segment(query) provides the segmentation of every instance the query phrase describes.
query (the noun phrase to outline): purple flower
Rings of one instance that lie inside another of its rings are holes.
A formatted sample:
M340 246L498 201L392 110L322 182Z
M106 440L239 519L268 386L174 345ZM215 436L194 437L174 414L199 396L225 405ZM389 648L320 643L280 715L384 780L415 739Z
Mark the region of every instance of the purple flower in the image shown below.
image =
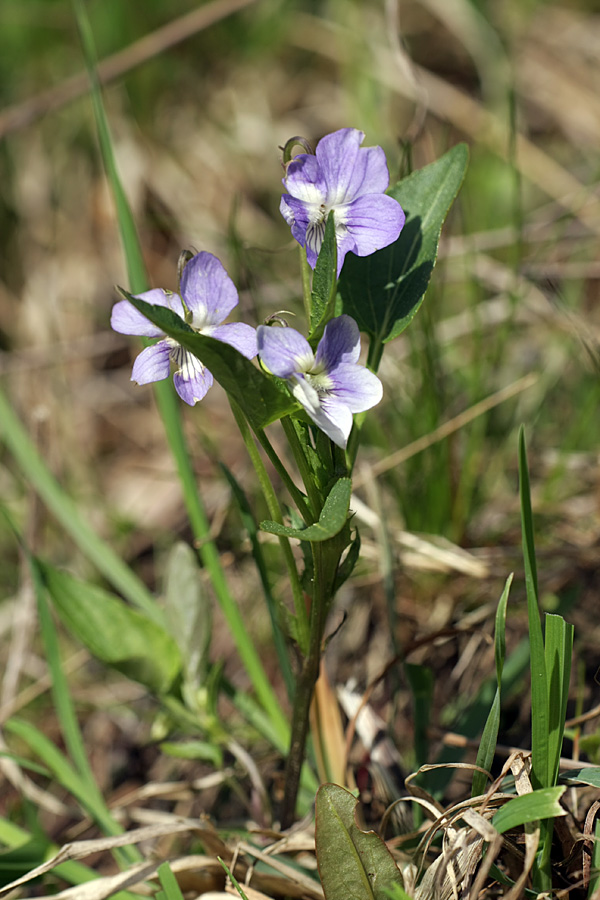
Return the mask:
M359 148L365 136L363 132L347 127L326 136L317 145L316 154L299 154L288 163L283 183L289 193L283 195L280 206L281 213L291 227L293 236L306 250L308 263L314 269L321 246L329 212L333 209L336 230L339 276L346 253L351 251L360 256L366 256L394 242L398 237L405 221L405 215L398 202L384 193L389 183L389 175L384 152L381 147Z
M190 259L183 269L180 286L181 295L156 289L137 295L141 299L149 303L171 309L197 332L215 338L232 346L250 360L257 354L256 331L249 326L241 323L221 324L238 302L237 290L219 260L209 252L201 252ZM143 385L169 377L171 360L175 365L174 382L177 394L191 406L203 398L213 383L213 377L200 360L155 326L127 301L123 299L112 308L111 327L119 333L164 338L157 343L144 349L135 360L131 380Z
M259 326L257 330L259 355L262 363L274 375L288 380L293 394L316 425L340 447L345 448L352 426L354 413L365 411L376 405L382 399L382 384L376 375L358 363L360 351L360 336L357 324L350 316L342 315L328 322L314 355L305 337L290 327Z

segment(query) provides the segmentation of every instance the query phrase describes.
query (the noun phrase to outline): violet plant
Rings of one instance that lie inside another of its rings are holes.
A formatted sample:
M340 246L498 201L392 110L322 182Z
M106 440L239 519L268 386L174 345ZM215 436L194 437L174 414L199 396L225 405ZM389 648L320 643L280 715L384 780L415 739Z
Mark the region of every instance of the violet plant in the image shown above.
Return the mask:
M123 298L113 308L112 325L117 332L161 339L141 352L133 366L132 379L142 384L166 379L173 365L175 390L189 406L197 403L216 379L227 393L272 518L261 523L261 530L278 536L291 585L291 598L275 599L274 632L283 632L288 660L296 660L292 690L292 713L280 821L285 828L294 818L309 725L309 711L327 637L327 621L337 590L352 572L361 545L351 512L352 475L365 413L379 403L386 390L376 373L386 344L404 330L420 307L435 260L442 223L464 177L467 149L460 144L437 161L390 187L385 152L379 147L362 147L364 133L347 127L322 138L313 154L306 140L293 137L283 149L284 192L280 209L301 249L302 290L306 317L306 337L276 311L255 329L244 323L223 323L237 303L237 291L219 261L208 252L181 255L179 293L172 294L156 289L136 294L120 289ZM260 445L289 492L289 513L284 514L259 449ZM290 459L278 456L265 430L279 419L289 443ZM367 364L361 363L361 331L368 335ZM304 560L300 566L289 542L300 541ZM302 479L302 490L295 483L293 465ZM306 152L292 156L298 143Z

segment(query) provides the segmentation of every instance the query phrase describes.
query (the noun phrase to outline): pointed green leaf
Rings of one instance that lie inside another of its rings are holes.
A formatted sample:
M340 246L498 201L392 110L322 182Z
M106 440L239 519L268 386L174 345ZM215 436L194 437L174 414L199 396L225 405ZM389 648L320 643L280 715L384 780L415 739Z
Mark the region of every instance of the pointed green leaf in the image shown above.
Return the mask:
M585 768L569 770L563 773L559 777L559 782L573 786L581 786L585 785L600 788L600 767L587 767Z
M158 867L157 872L161 886L163 889L165 900L183 900L183 895L173 872L168 862L169 861L165 861Z
M406 215L406 222L398 239L393 244L366 257L358 257L351 253L346 256L339 283L344 312L356 319L361 331L366 331L375 340L384 343L399 335L410 323L421 305L437 256L437 251L442 225L463 181L468 161L468 151L465 144L458 144L435 162L413 173L389 189L388 194L399 201Z
M545 819L551 819L566 815L566 811L559 802L560 798L566 790L566 786L557 786L538 790L516 797L509 801L496 812L492 819L492 824L501 834L511 829L530 823Z
M347 520L352 488L351 478L340 478L332 487L324 503L318 522L303 528L289 527L273 521L263 521L260 526L262 530L279 536L283 536L309 542L319 542L327 540L333 537L341 531Z
M210 371L216 380L237 402L254 428L259 429L297 409L298 405L291 396L284 383L267 375L230 345L194 331L172 310L148 304L119 287L120 292L150 321L201 361Z
M560 616L547 614L545 618L545 660L548 684L549 736L549 776L551 784L555 784L558 777L560 758L562 748L571 670L571 660L574 628Z
M388 900L388 891L396 884L403 887L402 876L383 840L374 832L364 832L358 828L355 819L356 798L346 790L334 784L324 784L319 789L316 800L316 852L319 872L326 900Z
M324 326L333 313L336 295L337 277L337 249L334 214L332 210L328 216L322 245L319 254L313 276L311 298L311 304L310 339L316 341L321 337Z
M530 645L532 756L532 781L535 787L550 787L549 734L549 719L547 677L544 644L538 606L537 577L534 536L527 457L524 430L522 425L519 432L519 470L522 534Z
M165 576L165 615L166 623L184 659L185 681L193 688L198 688L203 682L208 666L208 655L212 626L212 607L200 573L197 553L186 543L182 541L174 545L168 557Z
M39 563L40 569L56 609L65 626L99 659L131 678L140 682L157 694L165 693L181 669L181 658L176 643L166 630L139 612L127 606L122 600L98 586L80 580L47 564Z
M506 651L505 634L506 612L508 597L513 578L512 572L508 577L497 608L495 623L495 652L497 687L491 709L482 732L476 760L476 764L489 772L491 767L496 748L500 722L501 702L501 681ZM487 780L484 773L475 771L473 775L472 788L472 796L478 796L484 792L487 785Z

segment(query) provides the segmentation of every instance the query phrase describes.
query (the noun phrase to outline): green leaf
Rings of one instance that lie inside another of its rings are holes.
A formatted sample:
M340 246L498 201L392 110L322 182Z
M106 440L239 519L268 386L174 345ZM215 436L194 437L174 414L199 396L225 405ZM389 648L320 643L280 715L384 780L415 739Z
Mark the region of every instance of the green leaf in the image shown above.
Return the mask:
M561 806L559 800L566 790L566 786L557 786L538 790L516 797L509 801L496 812L491 821L493 826L502 834L511 829L530 823L545 819L552 819L566 814L566 810Z
M181 742L162 741L159 747L163 753L172 757L182 759L202 760L210 763L216 768L223 769L223 754L221 750L217 745L198 740L190 740Z
M84 786L82 792L85 797L86 807L93 818L106 834L118 834L122 832L122 826L114 819L98 786L91 767L66 677L63 671L56 625L51 613L41 564L25 549L37 601L41 635L52 684L52 696L66 747L78 776ZM136 847L125 848L115 848L114 854L116 859L123 864L138 862L141 858Z
M483 729L476 760L476 764L486 770L490 770L495 752L500 723L501 701L501 681L506 651L505 634L506 612L508 597L513 578L512 572L507 579L497 609L495 623L495 652L497 687L491 709ZM472 796L478 796L485 791L487 784L485 773L476 771L473 775L472 788Z
M193 689L198 688L203 682L207 670L212 622L212 613L211 604L202 580L198 564L197 554L186 542L177 542L172 548L167 561L165 576L165 615L166 623L183 657L186 683Z
M389 890L396 884L403 886L402 876L384 842L375 832L364 832L357 827L355 819L356 798L346 790L334 784L324 784L319 789L316 800L316 853L320 877L326 900L387 900Z
M549 719L547 677L544 644L538 606L537 577L534 536L527 457L524 430L522 425L519 432L519 470L522 534L530 645L532 745L532 781L535 787L550 787L549 734Z
M333 314L336 298L337 276L337 249L334 214L331 210L327 220L323 241L314 271L311 296L310 333L309 339L313 344L321 338L325 325Z
M260 526L263 531L277 535L309 542L320 542L328 540L338 534L344 526L347 520L352 488L351 478L341 478L335 482L326 499L319 517L319 521L304 528L294 528L272 521L263 521Z
M2 390L0 390L0 444L5 444L21 471L27 485L35 491L78 548L98 569L113 587L155 619L160 620L161 613L154 598L128 565L96 534L82 514L77 503L67 494L49 470ZM2 506L0 510L7 519L18 540L22 541L20 533Z
M183 895L173 872L168 862L169 861L165 861L158 867L157 872L162 889L163 888L165 900L183 900Z
M56 609L65 626L99 659L131 678L140 682L157 694L165 693L181 669L181 658L175 641L166 630L137 611L132 609L116 596L97 586L80 580L47 564L40 563L40 568Z
M592 786L596 788L600 788L600 767L587 767L585 768L570 770L559 775L559 780L562 784L566 784L572 786Z
M571 669L571 660L574 630L572 625L567 623L561 616L547 614L545 618L545 658L548 686L549 736L548 740L549 764L549 776L552 785L557 782L562 747Z
M56 781L77 799L86 810L91 811L86 781L78 774L72 764L60 749L32 723L12 716L5 724L6 731L13 734L26 743L52 773Z
M366 331L375 341L384 343L398 336L410 323L421 305L437 256L437 251L442 225L463 181L468 159L468 150L465 144L458 144L437 161L410 175L388 190L388 194L399 201L406 215L406 221L399 238L393 244L366 257L358 257L351 253L346 256L339 283L344 312L353 317L362 331Z
M119 287L120 292L150 321L200 360L210 371L216 380L239 405L255 430L263 428L272 422L296 410L298 405L291 396L284 383L265 374L234 348L223 342L194 331L172 310L149 304Z
M37 838L32 838L31 840L14 848L0 851L0 888L4 887L13 881L24 876L46 860L48 842Z
M218 861L224 870L227 876L237 891L242 900L248 900L247 894L244 891L230 869L221 857L217 857Z

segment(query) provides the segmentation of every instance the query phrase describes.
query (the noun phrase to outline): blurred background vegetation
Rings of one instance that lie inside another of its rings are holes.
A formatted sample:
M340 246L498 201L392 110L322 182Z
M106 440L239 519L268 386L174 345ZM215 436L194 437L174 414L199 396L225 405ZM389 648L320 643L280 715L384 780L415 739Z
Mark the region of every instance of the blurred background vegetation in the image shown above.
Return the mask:
M215 0L211 3L93 0L87 4L106 83L104 94L121 175L132 204L153 286L176 288L176 260L182 247L211 251L220 257L241 292L239 316L252 324L278 309L301 311L297 256L278 208L282 176L279 147L294 134L316 142L323 134L350 125L366 132L366 144L384 146L392 181L432 161L460 140L470 144L472 164L444 231L437 270L423 307L407 334L389 346L383 363L384 401L371 415L356 478L365 561L339 601L352 615L329 653L331 676L337 683L353 673L366 683L390 654L390 615L396 642L405 644L451 629L454 636L415 651L411 660L434 666L438 708L457 696L471 697L494 666L488 628L505 576L521 566L515 431L526 423L537 523L543 603L576 623L580 695L588 705L598 692L592 678L600 632L598 612L599 278L600 12L592 0L551 3L538 0ZM0 11L0 372L6 389L53 472L96 528L159 593L165 559L176 538L189 537L178 483L150 390L129 382L135 342L109 330L115 283L127 285L113 208L102 171L75 20L67 0L3 0ZM217 463L224 461L252 493L254 482L217 385L200 405L184 412L198 479L234 590L259 643L267 643L269 631L243 530ZM0 530L2 657L7 662L18 635L28 634L18 672L1 691L0 721L46 688L27 585L12 536ZM133 723L127 704L143 704L143 691L128 685L103 694L96 669L87 667L74 682L77 701L86 712L86 737L138 748L149 737ZM42 554L91 578L90 568L34 499L9 454L0 455L0 493ZM217 614L211 654L244 680ZM517 581L509 621L509 647L517 644L525 621L522 581ZM115 764L108 748L98 782L110 792ZM410 710L402 708L396 727L410 732ZM529 712L515 700L514 718L522 724ZM133 749L120 760L133 778ZM482 408L474 406L499 391L506 392Z

